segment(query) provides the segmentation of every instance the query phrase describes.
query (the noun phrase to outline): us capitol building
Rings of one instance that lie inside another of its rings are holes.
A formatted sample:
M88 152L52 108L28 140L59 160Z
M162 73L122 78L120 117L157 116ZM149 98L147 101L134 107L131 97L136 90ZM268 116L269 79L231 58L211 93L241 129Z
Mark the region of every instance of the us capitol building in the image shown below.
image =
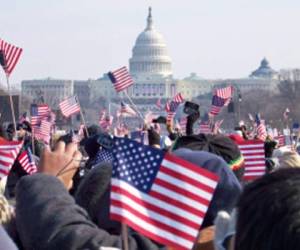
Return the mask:
M255 89L275 90L276 86L279 82L279 74L271 68L267 60L263 59L258 69L252 72L249 77L238 79L231 79L209 80L200 78L194 73L183 79L174 79L172 68L172 60L168 52L166 43L161 33L157 31L154 25L151 8L149 8L145 29L139 34L132 50L132 56L129 60L129 70L134 80L134 85L127 90L129 94L141 110L153 109L156 101L160 98L164 104L168 99L173 97L177 92L181 92L185 99L190 100L195 97L204 94L210 93L214 87L227 86L225 85L232 84L242 92L246 92ZM30 80L22 81L22 95L29 96L34 96L38 93L42 93L44 100L52 106L57 106L60 101L65 98L74 94L78 96L82 106L92 103L100 98L106 99L106 104L111 103L119 103L119 100L123 93L116 93L108 77L105 73L102 77L96 80L89 79L80 81L76 80L59 80L50 78L39 80Z

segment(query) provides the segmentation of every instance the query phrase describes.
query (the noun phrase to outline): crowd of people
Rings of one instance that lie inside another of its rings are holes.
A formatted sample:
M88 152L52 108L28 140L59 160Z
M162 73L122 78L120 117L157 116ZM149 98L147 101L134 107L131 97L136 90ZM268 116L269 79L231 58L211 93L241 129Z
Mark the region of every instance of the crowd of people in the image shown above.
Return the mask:
M58 138L53 137L49 146L31 137L31 124L24 121L16 126L16 132L13 125L0 128L0 146L2 141L20 140L24 141L22 150L30 148L34 155L37 167L37 173L29 174L15 161L7 177L3 177L0 182L0 249L6 250L21 249L35 250L44 249L62 250L75 249L124 249L121 223L110 219L109 213L110 199L110 182L112 174L112 161L99 159L99 152L106 150L101 139L103 136L112 137L113 135L96 125L90 126L79 141L73 139L73 134L68 133ZM199 232L199 237L193 249L240 250L274 250L278 249L295 250L300 240L300 157L294 147L279 147L277 142L268 137L265 142L266 174L250 182L244 182L245 162L237 144L238 141L249 140L246 126L237 127L235 132L229 135L220 133L208 134L195 134L194 125L200 116L199 112L187 116L186 131L181 132L175 129L172 122L158 125L157 121L165 121L165 119L157 119L151 124L146 124L143 129L147 135L147 143L151 146L173 154L213 173L219 177L219 181ZM128 250L174 249L163 245L128 227ZM130 137L130 128L118 136ZM161 132L161 126L165 126L166 135Z

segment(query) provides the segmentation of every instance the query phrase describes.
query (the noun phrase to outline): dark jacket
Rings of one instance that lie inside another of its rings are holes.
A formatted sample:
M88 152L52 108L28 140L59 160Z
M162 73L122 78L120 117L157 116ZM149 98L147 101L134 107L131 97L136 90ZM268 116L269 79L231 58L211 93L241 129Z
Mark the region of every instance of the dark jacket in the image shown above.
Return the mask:
M34 175L22 177L17 186L16 207L16 216L17 228L23 245L25 249L40 249L38 250L51 249L55 250L84 249L99 250L101 246L121 248L121 237L111 235L96 226L90 219L86 211L77 205L60 181L55 177L42 174L34 174ZM129 235L129 249L134 250L138 249L143 250L152 250L161 249L149 239L133 232Z

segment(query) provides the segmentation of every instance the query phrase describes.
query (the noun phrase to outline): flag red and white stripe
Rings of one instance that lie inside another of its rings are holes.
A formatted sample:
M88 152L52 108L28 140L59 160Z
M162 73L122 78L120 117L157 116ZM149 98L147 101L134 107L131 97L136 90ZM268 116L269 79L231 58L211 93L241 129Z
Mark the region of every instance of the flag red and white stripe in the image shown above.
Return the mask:
M264 175L266 171L265 158L264 142L259 140L246 140L248 141L238 142L238 146L244 158L245 162L245 168L244 179L248 181L253 180Z
M31 125L33 126L38 125L41 121L42 120L47 120L51 114L52 113L50 107L47 105L49 104L32 104L31 107Z
M135 116L137 115L136 111L127 104L126 104L122 102L121 101L121 106L120 111L119 111L122 116Z
M68 117L76 113L80 112L80 106L76 96L72 96L74 97L69 97L69 98L63 101L59 104L59 106L63 115L66 117Z
M162 109L161 100L161 98L159 98L156 103L156 107L160 110Z
M15 67L22 53L22 48L17 47L4 41L5 40L0 39L0 62L5 72L8 76L11 74Z
M19 155L18 160L21 166L27 173L31 175L32 174L37 172L37 167L34 160L30 150L28 149L26 150L25 150Z
M184 99L181 93L177 93L174 97L173 100L174 102L181 103L185 100Z
M140 189L121 178L112 177L111 186L111 199L110 214L111 218L127 224L132 228L150 238L165 245L173 247L176 249L192 249L193 246L198 236L200 227L203 221L218 182L218 177L210 172L202 168L173 155L166 154L160 165L159 169L148 192L142 192ZM157 157L155 153L147 152L146 155L150 154L149 159ZM133 178L135 174L131 174L130 177ZM141 154L142 159L145 160Z
M128 71L126 67L124 65L124 67L108 73L108 75L116 91L119 92L124 90L133 85L133 80Z
M213 129L213 134L217 134L224 120L222 119L223 120L219 120L215 122Z
M182 117L179 122L179 125L182 133L185 133L186 131L187 121L187 117Z
M21 149L23 145L23 141L11 141L1 140L0 143L0 178L1 178L8 175L11 168Z
M217 89L215 89L213 95L215 95L223 99L230 99L232 96L234 90L233 86L228 86L228 87Z
M285 135L279 135L277 136L276 137L275 135L274 140L278 141L278 147L282 147L286 145L285 140Z
M257 138L264 141L266 140L267 134L266 128L264 122L260 121L262 122L258 125L256 129L257 133Z
M39 126L34 126L33 129L34 136L36 139L44 141L47 144L49 144L51 136L50 135L51 133L52 123L48 121L44 120L42 120Z
M199 133L204 134L211 134L212 132L211 125L209 121L203 121L205 122L201 122L199 128Z
M170 101L168 100L165 105L165 110L167 113L170 112Z

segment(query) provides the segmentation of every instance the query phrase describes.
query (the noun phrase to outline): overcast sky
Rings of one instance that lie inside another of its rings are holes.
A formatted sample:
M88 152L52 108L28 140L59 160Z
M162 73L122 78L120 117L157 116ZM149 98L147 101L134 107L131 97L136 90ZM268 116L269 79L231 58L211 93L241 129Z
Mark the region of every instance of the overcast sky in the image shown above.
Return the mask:
M12 82L17 83L24 79L36 79L48 77L67 79L78 79L97 78L108 71L124 65L128 65L128 60L131 55L131 50L139 33L145 28L148 5L152 7L155 28L162 33L167 43L168 49L173 61L173 70L175 77L184 77L193 72L204 78L221 78L242 77L246 76L259 65L260 60L265 56L270 62L272 67L277 70L281 68L300 67L300 0L139 0L5 0L1 0L0 29L0 38L10 42L23 48L24 52L20 61L12 75ZM4 73L0 71L0 81L4 81Z

